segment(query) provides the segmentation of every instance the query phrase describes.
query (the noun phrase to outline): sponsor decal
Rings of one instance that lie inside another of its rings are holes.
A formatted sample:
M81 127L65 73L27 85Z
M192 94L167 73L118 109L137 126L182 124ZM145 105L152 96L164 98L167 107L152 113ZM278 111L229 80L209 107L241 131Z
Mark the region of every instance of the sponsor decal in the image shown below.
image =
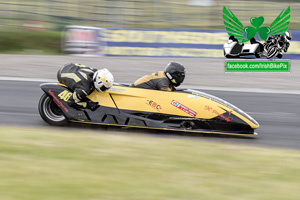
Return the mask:
M162 106L158 104L152 100L147 100L146 104L150 106L158 111L159 111L163 108L160 107Z
M212 107L211 107L207 105L206 105L204 109L208 111L211 111L212 109Z
M231 117L232 110L231 112L230 110L227 117L220 113L218 111L207 105L204 107L204 110L211 112L216 114L227 122L229 122L233 120L233 117Z
M119 92L120 93L125 92L125 89L121 88L111 88L107 91L114 92Z
M63 108L67 113L68 111L68 109L63 105L61 101L58 100L58 99L50 89L49 91L48 91L51 96L52 96L54 101L57 105L57 106Z
M67 90L65 90L59 94L58 93L58 97L61 97L59 98L67 102L72 95L72 93Z
M174 100L171 102L172 105L176 107L190 115L194 117L197 115L197 112L194 111L178 102Z
M187 95L188 98L199 98L199 96L195 95Z

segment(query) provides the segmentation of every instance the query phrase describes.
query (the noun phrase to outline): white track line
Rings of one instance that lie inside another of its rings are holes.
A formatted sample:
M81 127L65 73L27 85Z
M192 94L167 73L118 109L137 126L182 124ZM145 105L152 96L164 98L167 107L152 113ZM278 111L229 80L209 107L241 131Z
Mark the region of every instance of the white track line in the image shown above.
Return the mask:
M34 78L30 78L14 77L1 77L0 75L0 81L18 81L33 82L57 82L57 80L55 79L48 79Z
M191 85L187 85L182 87L183 88L197 89L208 90L225 91L234 92L239 92L256 93L260 93L279 94L293 94L300 95L300 91L298 90L288 90L270 89L250 88L243 88L223 87L217 87L203 86ZM52 79L32 78L12 77L6 77L0 76L0 81L16 81L35 82L57 82L57 80L56 79Z
M0 111L0 115L11 115L26 116L39 116L39 114L35 113L22 113L10 112Z

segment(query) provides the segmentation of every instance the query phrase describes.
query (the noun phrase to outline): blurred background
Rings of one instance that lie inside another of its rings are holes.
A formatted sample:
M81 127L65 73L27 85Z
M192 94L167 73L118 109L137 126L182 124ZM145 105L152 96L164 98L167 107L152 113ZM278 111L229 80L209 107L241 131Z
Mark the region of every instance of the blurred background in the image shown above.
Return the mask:
M300 0L287 1L273 0L262 1L240 0L152 0L71 0L0 0L0 52L5 53L14 53L55 54L60 54L61 32L65 26L73 25L80 26L87 26L109 28L136 28L159 29L179 29L212 30L225 30L222 15L224 5L231 10L245 26L250 25L249 19L254 16L264 16L265 20L264 24L271 24L281 11L291 5L291 21L289 25L289 30L299 30L300 26ZM23 52L18 52L20 48Z
M286 1L279 0L259 1L246 0L242 1L230 0L137 0L87 0L83 1L77 0L15 0L7 1L0 0L0 23L2 27L19 28L27 29L60 30L67 25L77 25L102 27L137 28L174 28L209 29L224 29L222 18L222 13L223 5L231 9L238 17L243 22L249 23L249 17L252 17L253 13L265 17L265 23L270 23L282 10L290 5L292 10L292 20L290 24L290 29L294 30L298 30L300 26L300 14L298 11L300 8L300 0Z

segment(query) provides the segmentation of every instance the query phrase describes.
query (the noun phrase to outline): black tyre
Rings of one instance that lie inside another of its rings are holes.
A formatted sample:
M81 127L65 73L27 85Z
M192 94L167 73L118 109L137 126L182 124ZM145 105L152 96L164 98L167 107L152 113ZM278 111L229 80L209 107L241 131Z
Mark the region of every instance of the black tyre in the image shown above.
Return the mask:
M267 56L268 59L271 58L277 54L277 52L278 52L276 47L271 47L268 49Z
M278 54L276 57L280 59L284 56L282 54Z
M51 125L55 125L59 126L68 124L68 121L63 114L63 113L61 110L51 98L45 93L41 96L38 107L40 115L44 121Z

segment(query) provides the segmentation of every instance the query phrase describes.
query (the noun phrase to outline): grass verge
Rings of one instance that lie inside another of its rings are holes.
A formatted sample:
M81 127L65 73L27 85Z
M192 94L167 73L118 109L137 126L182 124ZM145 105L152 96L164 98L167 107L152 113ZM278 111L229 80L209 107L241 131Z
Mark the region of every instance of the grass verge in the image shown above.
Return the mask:
M51 55L55 55L60 54L61 34L60 32L48 31L32 31L18 30L14 30L0 31L0 53L17 54Z
M55 129L39 129L0 127L1 138L0 143L0 193L1 199L12 200L33 200L38 199L49 200L65 199L80 200L84 199L127 200L167 200L182 199L186 200L201 199L218 199L227 200L253 199L258 200L281 199L299 199L300 178L300 155L298 151L269 149L256 147L211 143L183 138L170 138L115 134L111 132L103 133L77 131L72 132Z

